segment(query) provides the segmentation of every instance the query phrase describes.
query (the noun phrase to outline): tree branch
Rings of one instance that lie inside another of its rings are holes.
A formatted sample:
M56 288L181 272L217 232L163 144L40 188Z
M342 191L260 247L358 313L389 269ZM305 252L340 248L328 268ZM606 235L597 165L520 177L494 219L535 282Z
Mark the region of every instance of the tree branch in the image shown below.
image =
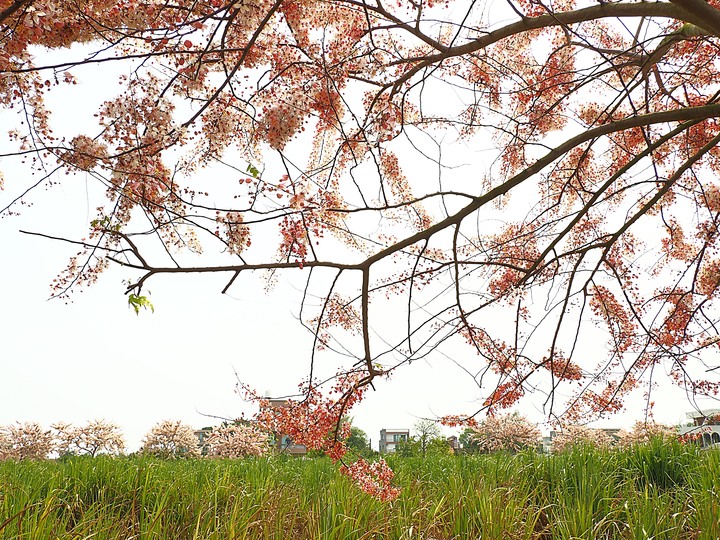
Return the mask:
M692 16L692 20L689 18L681 17L685 20L707 30L716 36L720 36L720 11L712 6L704 0L670 0L670 2Z
M18 10L26 5L30 4L35 0L15 0L12 4L0 13L0 24L2 24Z

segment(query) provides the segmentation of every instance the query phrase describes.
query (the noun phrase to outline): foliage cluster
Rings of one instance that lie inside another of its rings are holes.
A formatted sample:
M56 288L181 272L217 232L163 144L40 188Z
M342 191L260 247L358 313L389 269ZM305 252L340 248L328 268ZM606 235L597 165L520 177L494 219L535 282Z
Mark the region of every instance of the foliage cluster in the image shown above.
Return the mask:
M408 457L423 456L437 454L447 454L453 451L447 440L443 437L440 429L436 422L428 419L420 419L413 426L412 435L406 440L398 442L395 446L394 453L400 456Z
M373 453L366 433L358 427L351 424L349 435L345 442L346 447L353 452L364 457L370 457Z
M698 450L696 446L654 440L649 444L608 451L583 446L550 456L532 452L405 458L394 456L388 462L397 473L394 481L403 493L394 502L384 503L357 490L327 459L297 460L280 456L234 460L160 460L146 456L89 459L81 456L53 462L7 461L0 463L0 485L4 486L0 506L0 538L126 538L223 539L232 538L289 540L304 539L369 538L395 540L402 538L453 540L472 538L543 540L656 538L665 540L714 539L720 536L720 452Z
M434 438L424 443L422 440L415 436L411 436L407 441L398 442L393 453L403 457L419 457L450 454L453 450L445 438Z

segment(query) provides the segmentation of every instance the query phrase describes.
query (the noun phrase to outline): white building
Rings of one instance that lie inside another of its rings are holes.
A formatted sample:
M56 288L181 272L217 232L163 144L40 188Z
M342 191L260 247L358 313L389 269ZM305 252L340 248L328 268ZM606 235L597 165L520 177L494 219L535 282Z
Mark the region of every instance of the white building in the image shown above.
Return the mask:
M407 442L410 437L410 429L383 429L380 431L379 452L382 453L395 453L396 445L401 442Z
M704 447L708 447L716 445L720 445L720 409L708 409L706 410L689 412L685 415L693 422L680 428L680 434L697 438L698 442Z

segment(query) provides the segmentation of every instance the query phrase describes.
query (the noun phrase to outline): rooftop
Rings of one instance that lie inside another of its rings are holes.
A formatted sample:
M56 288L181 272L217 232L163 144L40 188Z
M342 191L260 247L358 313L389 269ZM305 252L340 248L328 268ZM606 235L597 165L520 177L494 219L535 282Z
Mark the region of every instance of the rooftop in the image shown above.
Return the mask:
M687 417L692 419L706 417L716 416L720 416L720 409L706 409L698 411L697 410L686 413Z

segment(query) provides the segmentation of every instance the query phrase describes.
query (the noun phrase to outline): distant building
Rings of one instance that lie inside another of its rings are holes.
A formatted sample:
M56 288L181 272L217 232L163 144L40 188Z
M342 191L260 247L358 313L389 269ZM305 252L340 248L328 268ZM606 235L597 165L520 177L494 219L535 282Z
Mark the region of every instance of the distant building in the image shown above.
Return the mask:
M395 453L396 445L401 442L407 442L410 437L410 429L383 429L380 431L379 452L382 453Z
M286 434L280 433L272 433L272 446L280 453L296 456L305 456L307 453L307 448L305 445L295 444L291 437ZM284 408L289 406L289 401L286 399L269 399L269 402L272 407Z
M603 431L610 437L614 445L616 443L620 440L620 432L623 430L620 428L599 428Z
M704 447L710 447L716 445L720 445L720 409L708 409L706 410L689 412L686 415L692 422L685 426L680 426L680 435L696 439Z
M552 452L552 444L553 440L557 434L556 430L551 430L548 436L543 436L540 444L542 453L548 453L548 454Z
M305 456L308 451L306 445L296 444L293 442L292 438L287 435L282 435L278 437L273 433L272 443L273 447L280 453L295 456Z
M207 439L211 433L214 427L210 426L208 427L204 427L199 430L195 430L194 433L198 440L198 446L200 449L203 456L207 455L208 451Z

